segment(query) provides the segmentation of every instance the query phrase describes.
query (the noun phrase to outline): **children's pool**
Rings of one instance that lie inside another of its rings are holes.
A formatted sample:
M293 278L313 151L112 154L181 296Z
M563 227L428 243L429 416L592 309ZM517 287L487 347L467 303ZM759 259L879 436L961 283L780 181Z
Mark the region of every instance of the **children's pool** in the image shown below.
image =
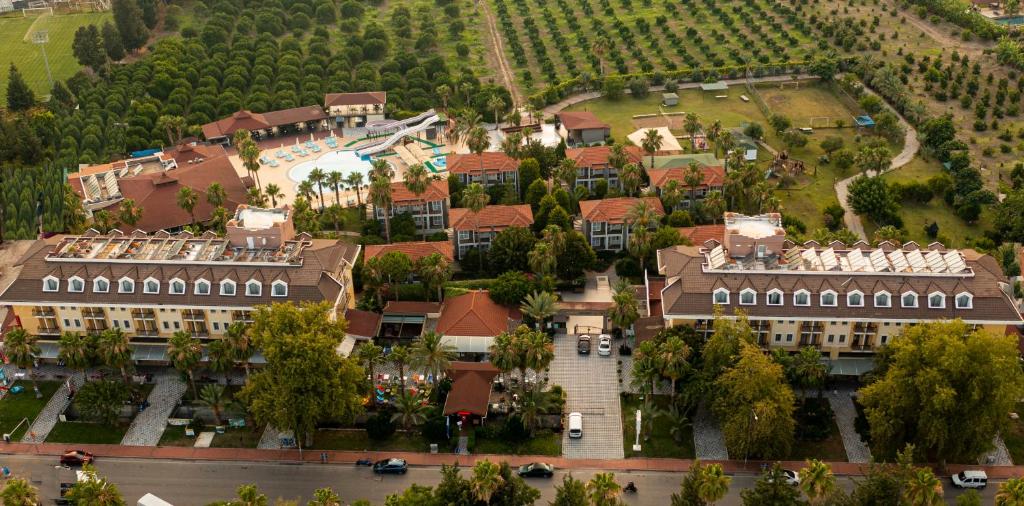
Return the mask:
M365 182L372 166L370 162L362 159L351 150L327 152L316 159L301 163L291 168L288 173L288 178L294 182L299 183L308 179L310 174L315 168L319 168L325 172L339 172L347 177L349 173L357 172L363 174Z

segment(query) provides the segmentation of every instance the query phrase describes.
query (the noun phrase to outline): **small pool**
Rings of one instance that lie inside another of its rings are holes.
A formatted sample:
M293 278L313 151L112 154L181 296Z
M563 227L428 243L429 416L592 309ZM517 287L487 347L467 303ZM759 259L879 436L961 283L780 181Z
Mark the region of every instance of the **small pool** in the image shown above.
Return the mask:
M438 156L432 160L432 164L436 167L440 169L446 169L446 156Z
M1010 26L1024 25L1024 16L1008 16L1004 17L994 18L994 21L998 24Z
M372 166L370 162L362 159L352 150L327 152L316 159L301 163L291 168L288 173L288 178L294 182L299 183L306 180L315 168L319 168L325 172L339 172L346 176L351 173L358 172L364 174L364 182Z

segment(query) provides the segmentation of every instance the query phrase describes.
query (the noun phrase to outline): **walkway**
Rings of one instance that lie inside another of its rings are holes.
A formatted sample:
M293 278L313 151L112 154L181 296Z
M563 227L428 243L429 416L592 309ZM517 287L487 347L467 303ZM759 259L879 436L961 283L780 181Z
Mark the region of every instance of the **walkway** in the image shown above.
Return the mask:
M129 446L157 446L167 425L167 420L187 389L186 383L182 381L176 373L167 373L156 376L155 380L156 384L147 399L150 405L135 417L122 440L121 444Z
M65 382L52 396L33 422L29 429L22 438L22 442L41 442L45 440L49 433L59 421L59 417L67 408L71 402L67 384ZM71 380L76 390L84 384L85 376L79 372L71 376ZM34 441L32 435L35 435Z
M826 394L842 439L848 461L852 463L867 463L871 461L871 454L869 449L855 429L855 422L857 414L852 397L853 390L847 389L829 390Z
M717 421L702 402L693 419L693 432L696 457L702 460L727 460L729 457L723 434Z

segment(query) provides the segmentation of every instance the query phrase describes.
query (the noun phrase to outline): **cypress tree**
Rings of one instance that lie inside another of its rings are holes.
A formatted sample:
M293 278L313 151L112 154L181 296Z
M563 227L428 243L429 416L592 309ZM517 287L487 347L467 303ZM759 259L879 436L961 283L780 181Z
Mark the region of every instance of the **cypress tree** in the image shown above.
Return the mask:
M23 111L28 109L35 105L36 101L34 92L30 89L15 65L12 62L9 68L9 74L7 92L7 106L10 111Z

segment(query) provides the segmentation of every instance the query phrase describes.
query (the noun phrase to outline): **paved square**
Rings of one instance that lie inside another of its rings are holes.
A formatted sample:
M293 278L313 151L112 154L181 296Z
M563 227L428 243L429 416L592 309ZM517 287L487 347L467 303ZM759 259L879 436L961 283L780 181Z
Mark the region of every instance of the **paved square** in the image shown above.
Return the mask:
M592 353L588 355L579 355L576 350L576 336L571 334L567 336L555 336L555 357L550 368L550 382L562 386L567 395L566 413L579 412L583 415L583 438L570 440L567 429L563 434L563 456L567 458L624 458L621 419L621 409L616 369L617 353L617 342L613 347L613 355L600 357L596 352L596 335L592 336L594 340Z

